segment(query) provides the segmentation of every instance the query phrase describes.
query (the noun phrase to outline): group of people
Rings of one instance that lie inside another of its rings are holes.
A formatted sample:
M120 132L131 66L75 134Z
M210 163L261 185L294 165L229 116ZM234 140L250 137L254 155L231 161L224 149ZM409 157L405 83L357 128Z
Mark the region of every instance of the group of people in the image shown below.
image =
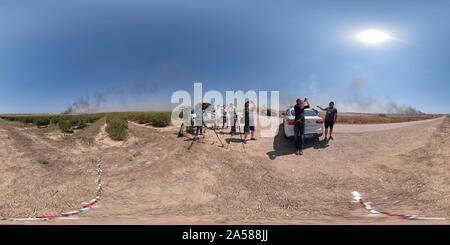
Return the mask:
M192 121L196 123L196 135L202 135L203 131L203 126L205 125L205 121L213 122L212 128L216 129L220 129L219 125L222 124L222 129L227 129L230 125L231 127L230 135L232 136L237 134L236 129L241 126L238 122L239 117L237 109L232 103L228 107L225 105L222 106L218 105L216 109L211 110L209 107L203 114L205 114L207 119L203 118L197 117L195 112L192 113ZM243 143L247 143L247 139L250 133L250 140L256 140L255 135L254 117L256 108L256 105L251 101L247 101L245 104L243 113L244 117L244 128L243 126L244 136ZM250 104L252 105L250 108Z
M305 130L305 114L304 110L311 107L307 98L303 99L298 98L294 107L295 116L294 123L294 139L296 146L296 155L303 155L304 134ZM331 101L328 107L324 108L320 106L316 106L321 110L326 112L324 125L325 127L325 131L324 140L327 141L328 127L330 130L330 139L333 139L332 134L334 124L337 119L337 110L334 106L334 102Z
M222 129L228 128L230 124L231 128L230 135L236 135L236 126L241 126L237 122L239 116L236 107L231 104L227 107L226 105L220 106L219 104L216 109L211 110L207 110L206 114L209 115L208 118L213 121L213 125L214 129L218 129L221 122L222 124ZM296 155L303 155L304 136L305 128L305 109L310 108L309 102L307 98L303 99L298 98L294 107L295 116L294 123L294 139L296 147ZM256 140L255 135L255 129L254 118L256 109L256 105L251 101L247 101L245 104L243 113L244 119L244 136L243 143L247 143L247 139L250 133L250 140ZM320 106L316 107L326 112L324 126L325 126L324 141L328 140L328 128L330 139L333 139L332 135L334 123L337 121L337 110L334 106L334 102L330 101L328 107L324 108ZM196 117L196 113L193 113L193 120L196 120L196 135L203 133L202 128L204 125L204 118Z

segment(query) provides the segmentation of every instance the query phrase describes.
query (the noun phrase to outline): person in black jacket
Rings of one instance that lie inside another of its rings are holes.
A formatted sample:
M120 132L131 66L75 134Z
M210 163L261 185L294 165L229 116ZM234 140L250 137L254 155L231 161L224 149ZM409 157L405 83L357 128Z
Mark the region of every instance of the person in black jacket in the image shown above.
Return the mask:
M296 154L299 155L303 155L304 134L305 124L305 120L304 109L310 107L308 99L306 97L303 102L300 98L298 98L294 107L295 114L294 131L294 135L296 147ZM306 103L307 105L304 104Z

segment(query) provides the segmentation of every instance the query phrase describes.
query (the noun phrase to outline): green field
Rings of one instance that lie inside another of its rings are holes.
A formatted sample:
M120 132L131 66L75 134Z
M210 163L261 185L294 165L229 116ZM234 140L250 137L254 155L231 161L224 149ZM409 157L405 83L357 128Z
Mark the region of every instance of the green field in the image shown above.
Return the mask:
M170 125L171 119L171 112L113 112L111 113L84 114L76 115L18 115L14 116L10 115L0 116L1 119L12 121L20 122L24 124L34 125L38 127L45 127L51 124L56 125L62 132L67 133L73 132L73 129L82 128L96 121L101 118L106 117L107 128L106 130L113 140L124 140L127 136L128 125L127 127L128 120L141 124L148 124L157 127L164 127Z

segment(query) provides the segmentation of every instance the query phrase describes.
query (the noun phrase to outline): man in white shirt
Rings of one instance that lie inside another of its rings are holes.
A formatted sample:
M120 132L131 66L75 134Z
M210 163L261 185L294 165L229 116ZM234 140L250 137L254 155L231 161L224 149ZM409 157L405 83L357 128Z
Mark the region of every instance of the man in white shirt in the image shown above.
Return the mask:
M223 105L223 107L220 111L222 119L223 125L222 123L222 128L223 130L225 128L225 124L227 129L228 127L227 119L228 115L228 110L226 109L226 105Z

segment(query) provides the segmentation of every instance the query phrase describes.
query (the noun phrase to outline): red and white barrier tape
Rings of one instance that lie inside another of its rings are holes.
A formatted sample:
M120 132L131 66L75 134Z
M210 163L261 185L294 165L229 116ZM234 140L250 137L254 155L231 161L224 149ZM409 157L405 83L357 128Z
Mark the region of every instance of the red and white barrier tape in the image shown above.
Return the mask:
M101 164L102 166L102 160L98 160L97 169L98 176L96 181L97 183L97 192L95 198L91 200L88 202L82 203L85 205L80 208L80 209L59 214L55 215L43 216L34 217L20 218L0 218L0 220L19 221L28 221L41 220L62 219L67 218L67 217L79 214L92 208L99 200L102 197L103 193L102 185L103 185L101 172L102 174Z
M387 212L380 212L373 209L372 208L369 202L365 203L360 193L356 191L353 191L352 193L355 201L359 202L363 207L365 210L372 214L382 214L384 215L397 217L401 219L416 220L450 220L450 218L436 218L420 217L413 215L398 214L394 214Z

